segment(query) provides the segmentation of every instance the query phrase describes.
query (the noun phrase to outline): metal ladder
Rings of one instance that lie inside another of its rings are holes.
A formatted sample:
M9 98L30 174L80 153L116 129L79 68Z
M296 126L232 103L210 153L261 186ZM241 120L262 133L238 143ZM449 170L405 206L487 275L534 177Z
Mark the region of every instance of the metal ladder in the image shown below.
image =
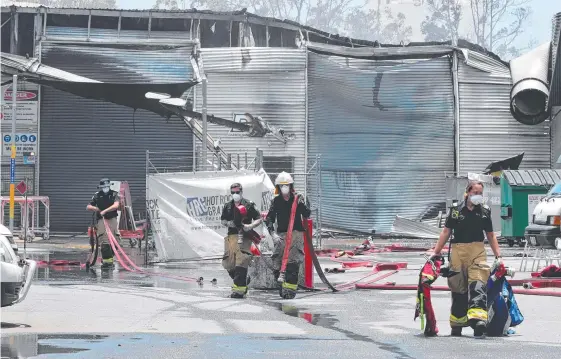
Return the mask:
M561 253L559 250L551 248L546 248L539 246L534 247L530 245L527 241L524 248L522 260L520 266L520 271L526 271L529 261L532 260L531 269L530 267L531 272L536 272L540 268L540 264L543 260L546 266L553 264L557 264L557 266L561 267Z

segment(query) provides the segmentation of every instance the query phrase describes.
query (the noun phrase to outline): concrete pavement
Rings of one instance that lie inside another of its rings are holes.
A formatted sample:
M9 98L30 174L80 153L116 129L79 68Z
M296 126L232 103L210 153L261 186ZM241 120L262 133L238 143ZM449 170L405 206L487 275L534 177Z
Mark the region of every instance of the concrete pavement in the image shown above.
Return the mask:
M449 293L435 291L433 300L441 336L434 338L423 338L419 321L413 322L416 293L400 291L301 292L295 300L280 300L276 291L252 291L246 300L227 299L231 281L217 262L158 265L151 270L170 274L205 278L203 285L116 270L112 272L89 272L76 268L67 270L39 269L37 280L25 301L12 307L2 308L2 356L19 357L56 358L260 358L264 355L271 358L308 358L319 355L323 358L431 358L443 356L447 358L511 358L556 357L560 349L558 337L561 314L557 309L561 302L560 298L517 295L517 299L526 320L511 337L479 340L470 337L450 338L448 325ZM407 284L416 284L419 267L425 260L417 253L388 253L365 258L377 261L409 261L409 269L384 280ZM363 276L372 269L363 268L327 276L334 282L347 282ZM75 250L60 252L58 248L49 255L51 259L85 258L84 254ZM335 267L336 263L322 258L323 267ZM507 264L515 264L520 259L507 259ZM516 278L525 278L527 274L517 273ZM212 277L217 279L217 286L210 283ZM440 278L436 284L446 284Z

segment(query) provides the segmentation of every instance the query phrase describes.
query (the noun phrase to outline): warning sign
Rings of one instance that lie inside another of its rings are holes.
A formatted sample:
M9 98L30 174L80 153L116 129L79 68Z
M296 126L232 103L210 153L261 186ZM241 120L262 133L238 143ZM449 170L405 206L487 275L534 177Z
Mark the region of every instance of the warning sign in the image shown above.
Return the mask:
M26 83L22 89L18 89L17 94L17 105L16 110L17 112L16 117L18 125L24 125L37 124L38 120L39 91L37 85L33 85ZM12 121L12 88L10 84L6 86L2 86L2 107L0 115L1 120L7 122Z

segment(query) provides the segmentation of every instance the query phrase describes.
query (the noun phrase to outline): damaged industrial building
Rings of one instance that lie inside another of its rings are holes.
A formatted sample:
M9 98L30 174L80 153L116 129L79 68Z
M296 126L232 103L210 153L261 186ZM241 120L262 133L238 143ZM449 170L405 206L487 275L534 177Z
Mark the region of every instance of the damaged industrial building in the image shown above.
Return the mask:
M458 43L412 43L403 46L386 45L336 36L291 22L257 16L246 12L96 10L2 6L2 83L4 104L8 104L11 74L19 75L18 90L38 94L27 102L29 116L17 121L17 132L37 137L33 155L17 155L16 183L26 177L33 184L30 195L49 197L51 232L83 232L90 215L83 210L101 176L129 181L134 210L144 211L146 195L146 151L174 152L181 155L162 157L159 166L193 171L241 168L258 153L261 167L272 175L282 171L291 172L321 218L321 228L360 233L389 233L397 216L416 221L434 221L451 201L450 178L464 178L469 173L492 173L506 169L561 169L561 13L553 19L552 41L508 63L466 40ZM2 196L8 196L9 146L4 143L12 124L3 117ZM490 164L514 157L520 159L516 165L491 168ZM145 93L170 94L170 101L146 98ZM200 113L205 113L209 124L205 127Z

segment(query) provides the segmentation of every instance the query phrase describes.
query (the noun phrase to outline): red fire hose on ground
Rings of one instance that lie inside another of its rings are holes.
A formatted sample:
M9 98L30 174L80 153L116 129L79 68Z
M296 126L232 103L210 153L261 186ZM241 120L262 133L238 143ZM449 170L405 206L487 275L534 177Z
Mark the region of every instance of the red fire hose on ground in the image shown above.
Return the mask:
M399 285L388 283L389 284L380 285L365 283L358 283L354 286L358 289L394 290L409 290L414 291L418 290L418 285ZM545 296L561 297L561 291L528 289L513 288L513 292L516 294L528 295ZM530 279L520 281L519 283L523 283L524 288L539 288L552 287L561 288L561 281L537 281ZM451 291L447 286L431 286L431 289L435 291ZM512 285L511 281L508 282Z
M152 276L156 276L184 281L189 282L199 282L199 279L189 277L168 275L160 273L156 273L144 270L138 267L126 254L123 249L115 238L108 224L106 219L104 219L104 223L109 242L113 250L118 261L122 267L126 270L130 272ZM127 266L127 262L129 263L131 267Z

